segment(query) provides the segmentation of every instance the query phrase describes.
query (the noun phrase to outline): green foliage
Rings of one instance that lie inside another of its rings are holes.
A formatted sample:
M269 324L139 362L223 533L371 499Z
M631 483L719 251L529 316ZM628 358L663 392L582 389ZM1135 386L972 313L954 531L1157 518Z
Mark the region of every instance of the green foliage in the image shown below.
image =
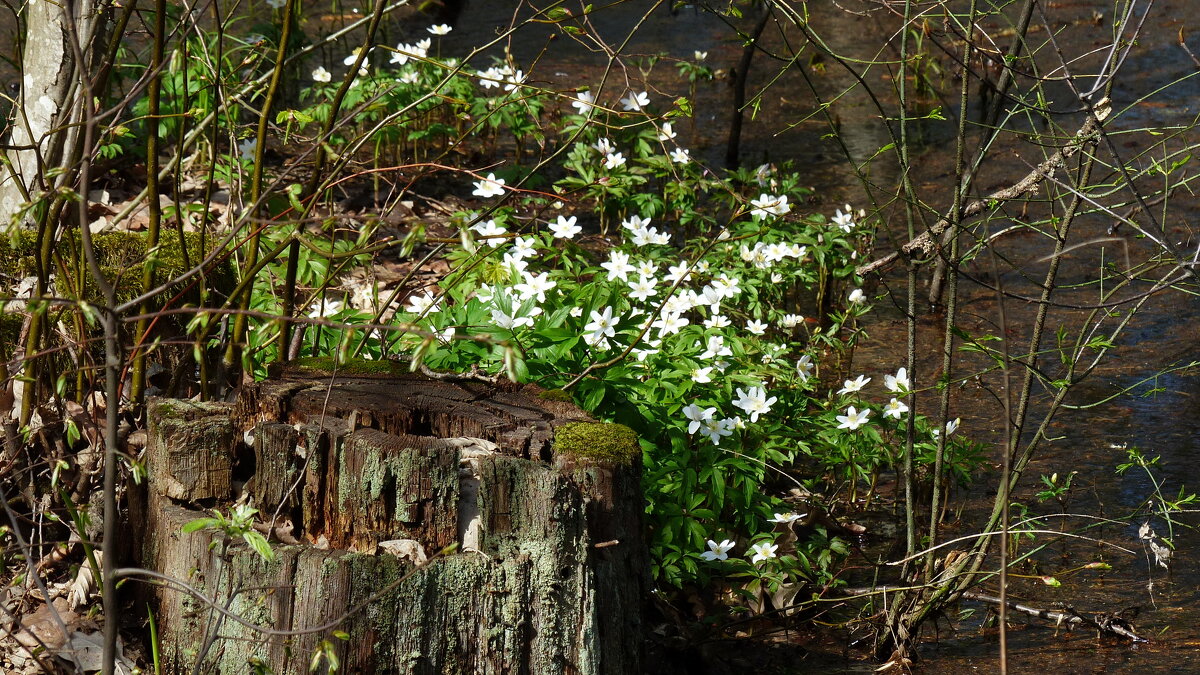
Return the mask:
M230 539L241 539L255 551L263 560L270 561L274 560L275 554L265 537L254 528L254 517L259 511L244 504L237 504L227 515L217 510L213 510L214 517L198 518L188 522L182 528L182 534L188 534L203 530L213 530ZM211 542L210 547L219 546L220 540Z

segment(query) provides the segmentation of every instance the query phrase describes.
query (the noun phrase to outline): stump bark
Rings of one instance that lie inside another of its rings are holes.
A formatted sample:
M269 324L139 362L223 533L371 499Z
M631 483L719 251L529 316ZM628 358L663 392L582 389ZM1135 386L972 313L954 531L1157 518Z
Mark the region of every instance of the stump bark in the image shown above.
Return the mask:
M189 669L199 660L209 672L246 672L255 661L278 673L307 673L315 652L326 648L339 660L339 673L640 673L641 603L647 580L646 552L641 532L640 450L630 429L594 423L580 409L534 386L443 381L396 373L340 375L294 367L275 379L244 388L234 404L154 400L149 404L148 482L140 508L146 524L140 542L144 566L195 587L206 599L170 587L154 586L153 601L164 658L170 670ZM270 537L274 560L267 561L241 542L210 531L182 534L184 524L230 506L234 499L249 500L260 512L256 528ZM454 553L434 555L456 544Z

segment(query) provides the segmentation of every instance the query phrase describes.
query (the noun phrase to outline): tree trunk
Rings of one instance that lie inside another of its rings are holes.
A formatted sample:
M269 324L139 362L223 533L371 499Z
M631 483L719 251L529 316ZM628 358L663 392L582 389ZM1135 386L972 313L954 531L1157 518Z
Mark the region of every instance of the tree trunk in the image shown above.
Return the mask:
M243 620L279 631L309 631L294 635L266 634L215 613L191 595L155 587L161 649L169 668L189 667L199 658L210 672L245 672L255 658L277 673L305 673L324 640L340 662L340 673L639 673L642 632L640 605L646 586L646 551L641 535L640 451L632 431L618 425L598 425L572 404L532 386L431 380L405 374L337 376L295 367L279 379L244 388L236 405L159 400L150 402L149 482L142 509L147 523L141 547L146 567L187 582ZM225 509L239 488L260 512L260 531L272 532L273 561L267 561L235 540L226 553L220 533L181 534L182 525L201 516L200 503ZM252 446L241 444L244 429L253 431ZM435 554L456 543L453 554Z
M51 170L73 167L80 153L82 113L81 97L95 94L81 91L80 80L89 81L94 63L78 64L76 49L89 60L107 24L107 3L90 0L79 0L71 3L31 2L24 5L25 38L21 86L8 136L7 166L0 170L0 225L7 227L14 223L28 228L36 225L37 215L26 211L28 205L58 188L72 186L76 173L70 169L54 175Z

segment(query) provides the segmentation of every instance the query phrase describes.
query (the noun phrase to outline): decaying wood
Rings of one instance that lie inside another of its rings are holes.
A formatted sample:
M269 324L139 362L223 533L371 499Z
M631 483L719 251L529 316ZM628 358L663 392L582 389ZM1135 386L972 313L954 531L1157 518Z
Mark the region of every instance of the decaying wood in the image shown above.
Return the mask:
M266 636L218 616L190 595L160 588L153 593L164 657L171 668L188 667L199 657L212 672L246 672L249 660L259 659L277 673L307 673L315 648L329 639L345 672L414 673L640 673L641 603L646 581L646 556L641 534L640 462L607 460L562 452L554 443L557 428L590 419L571 403L539 397L539 388L502 383L436 381L418 375L334 377L297 369L244 389L234 405L151 401L148 489L138 510L146 519L143 565L194 585L245 620L278 631ZM237 541L223 557L220 535L208 532L181 535L181 528L209 508L227 508L235 497L251 501L263 520L255 528L269 535L276 558L268 563ZM281 634L327 623L347 612L355 612L338 628L350 636L346 641L331 637L332 631L295 635ZM406 579L419 560L455 544L459 551L433 559ZM396 589L357 612L370 597L395 581ZM220 638L204 653L203 645L215 626ZM218 466L228 467L225 480L209 474ZM188 451L207 459L185 461Z
M159 444L158 451L150 456L149 472L155 475L156 484L164 497L193 503L211 499L226 499L231 495L232 455L228 450L234 446L235 432L226 407L222 404L179 401L159 401L149 434L158 439L169 439L169 443Z

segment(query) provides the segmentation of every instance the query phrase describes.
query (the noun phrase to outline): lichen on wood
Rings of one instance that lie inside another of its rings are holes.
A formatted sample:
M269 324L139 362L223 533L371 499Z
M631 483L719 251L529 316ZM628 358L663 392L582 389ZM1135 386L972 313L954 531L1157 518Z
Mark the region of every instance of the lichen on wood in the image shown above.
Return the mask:
M236 439L227 404L158 399L152 399L148 404L148 456L150 460L148 470L154 477L162 496L177 500L195 502L211 499L227 499L231 496L232 468Z
M221 647L208 654L208 663L219 672L241 672L251 658L279 673L303 673L318 641L330 639L345 672L432 673L640 673L641 602L648 578L641 524L640 464L636 435L622 426L596 424L570 402L541 398L537 387L429 380L418 376L338 375L291 367L281 379L245 387L236 404L221 409L228 424L253 434L254 473L244 488L265 519L289 518L297 545L272 544L277 560L268 565L236 541L223 559L209 549L213 533L179 534L181 525L212 505L165 498L162 478L151 473L149 488L150 534L141 547L145 566L184 578L246 619L274 629L301 629L334 621L349 640L332 639L332 629L312 634L264 636L234 621L220 624ZM204 606L161 588L156 593L164 639L169 668L189 667L210 625ZM457 544L458 549L415 569L413 559L383 552L438 552ZM187 409L160 403L153 415L195 417ZM156 428L173 429L179 424L159 420Z

